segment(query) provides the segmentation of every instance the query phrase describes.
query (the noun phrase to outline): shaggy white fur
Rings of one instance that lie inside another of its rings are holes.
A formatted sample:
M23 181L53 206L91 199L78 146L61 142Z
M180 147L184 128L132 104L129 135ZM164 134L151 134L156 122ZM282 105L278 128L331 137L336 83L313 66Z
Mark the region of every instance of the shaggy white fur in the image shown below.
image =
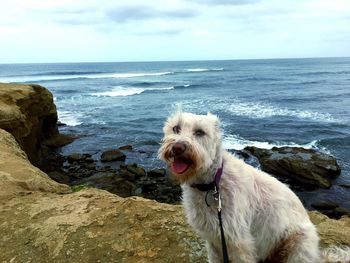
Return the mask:
M220 184L220 192L222 199L222 211L223 223L230 261L234 263L244 262L248 263L265 262L312 263L324 262L319 249L319 239L315 227L311 222L306 211L297 196L285 185L273 177L251 166L236 158L222 148L220 126L218 118L211 114L201 115L179 112L169 118L165 124L163 142L159 151L159 157L168 163L174 177L182 183L184 208L188 222L207 242L209 262L214 263L223 262L216 200L212 200L211 204L208 208L205 202L206 193L192 187L193 184L204 184L212 182L217 169L223 164L223 172ZM330 251L328 255L339 255L338 251Z

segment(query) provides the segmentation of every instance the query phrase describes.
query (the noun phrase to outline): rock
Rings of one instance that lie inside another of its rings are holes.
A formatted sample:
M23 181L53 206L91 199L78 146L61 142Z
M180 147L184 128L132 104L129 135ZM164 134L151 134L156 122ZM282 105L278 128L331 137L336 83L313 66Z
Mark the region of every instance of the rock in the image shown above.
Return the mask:
M279 148L275 147L270 150L264 149L260 149L256 147L247 147L244 149L258 158L261 165L262 170L266 172L277 176L286 178L306 187L317 187L328 188L332 185L331 180L340 174L340 168L335 158L326 154L314 150L295 147L283 147Z
M350 188L350 184L341 184L338 186L340 186L344 188Z
M69 187L65 185L57 183L50 179L49 176L37 168L31 165L24 151L23 152L14 137L4 130L0 129L0 201L6 197L16 196L20 192L36 191L57 193L69 193L70 191ZM1 251L0 255L2 255Z
M315 211L313 211L308 213L311 220L316 226L321 239L320 238L320 243L321 247L327 247L331 245L341 245L350 246L350 217L344 217L338 220L328 218L327 216Z
M148 171L147 174L149 177L164 177L166 174L166 170L164 169L155 169Z
M69 155L67 159L69 160L67 161L71 163L75 162L78 162L84 160L85 160L86 156L82 155L84 154L77 153L73 153Z
M32 163L39 166L43 158L48 151L42 141L58 134L57 121L57 114L56 107L53 102L53 95L46 89L38 85L4 84L0 84L0 127L13 135Z
M136 178L140 178L141 177L146 176L146 172L144 168L141 167L136 164L128 164L126 167L127 170L133 174L136 175Z
M71 182L71 178L67 175L63 173L61 173L57 171L54 171L47 173L50 178L59 183L65 184L69 184Z
M135 174L132 173L126 169L122 169L119 171L119 175L123 178L131 182L135 182L137 181L139 177Z
M203 242L190 228L185 221L181 206L176 206L163 204L137 197L127 198L122 198L97 189L84 189L68 195L48 195L38 192L17 198L8 203L3 202L9 200L0 200L0 229L1 233L0 246L1 261L10 262L14 257L16 262L34 262L38 263L51 261L59 263L70 262L153 262L157 263L170 262L188 262L199 263L206 262L206 250Z
M114 150L109 150L102 153L101 158L101 162L119 161L125 161L126 157L126 155L124 153L117 149L112 149Z
M63 123L62 122L58 120L57 122L57 126L60 127L67 126L67 124Z
M315 203L311 204L311 206L323 214L328 216L329 217L334 219L338 219L342 217L343 216L350 216L350 211L345 208L341 207L336 203L331 201L322 201Z
M44 141L43 142L44 145L51 148L57 148L62 147L71 143L77 138L77 136L65 134L58 134L54 136L49 138Z
M88 184L93 185L93 186L107 191L122 197L129 197L133 195L134 191L134 189L136 189L135 185L131 182L119 177L117 174L113 173L109 173L110 175L106 173L101 176L101 175L97 178L89 178Z
M129 151L133 150L133 149L132 145L124 145L126 146L122 146L117 149L122 150L129 150Z
M334 209L340 206L336 203L331 201L319 201L321 202L311 204L312 207L316 209L327 210L332 209Z

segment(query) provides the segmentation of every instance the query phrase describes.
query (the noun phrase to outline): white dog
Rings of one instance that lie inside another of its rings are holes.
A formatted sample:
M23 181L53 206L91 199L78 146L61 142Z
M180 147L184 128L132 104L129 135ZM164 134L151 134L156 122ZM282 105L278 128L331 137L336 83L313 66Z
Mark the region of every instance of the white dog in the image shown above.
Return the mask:
M165 124L163 142L159 152L159 157L169 165L172 175L181 182L185 212L188 222L207 243L209 262L214 263L223 262L220 228L217 207L219 202L212 198L213 186L218 188L221 197L223 230L227 245L228 255L230 262L245 262L254 263L259 262L318 263L324 261L319 249L319 239L315 227L311 222L306 211L297 196L285 185L273 177L256 169L233 156L222 148L220 126L218 118L212 114L204 115L197 115L179 112L170 117Z

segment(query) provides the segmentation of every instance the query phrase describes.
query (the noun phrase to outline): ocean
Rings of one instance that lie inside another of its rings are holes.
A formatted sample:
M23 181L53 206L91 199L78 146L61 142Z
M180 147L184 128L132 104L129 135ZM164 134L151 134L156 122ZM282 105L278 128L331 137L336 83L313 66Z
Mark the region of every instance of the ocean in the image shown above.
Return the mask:
M67 155L73 152L91 153L96 159L103 150L130 144L134 147L135 151L128 155L127 162L135 162L147 168L164 167L163 163L157 159L157 152L162 134L163 123L170 114L178 110L202 114L210 112L219 116L222 125L224 148L240 150L249 145L265 148L276 146L297 146L317 149L335 156L342 169L342 174L336 179L332 188L297 193L309 202L324 200L333 200L350 209L350 189L340 186L342 184L350 184L350 58L320 58L314 59L233 60L217 61L162 62L96 63L22 64L0 64L0 82L13 83L37 83L47 88L53 93L59 116L59 120L67 125L60 128L63 133L74 133L80 135L79 139L61 149L62 153Z

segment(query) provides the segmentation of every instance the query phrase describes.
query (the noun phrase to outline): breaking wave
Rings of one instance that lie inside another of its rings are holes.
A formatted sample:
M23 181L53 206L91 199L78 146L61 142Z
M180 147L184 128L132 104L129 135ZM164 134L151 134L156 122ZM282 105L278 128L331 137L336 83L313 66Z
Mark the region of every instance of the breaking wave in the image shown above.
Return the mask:
M90 94L90 95L100 97L124 97L129 96L138 95L145 92L150 91L162 91L174 89L174 87L160 88L147 88L131 87L119 86L115 86L117 87L113 87L112 90L103 92L95 93Z
M308 119L316 121L325 122L338 122L338 120L334 118L331 114L312 111L294 109L282 108L277 107L273 105L267 103L257 102L243 102L239 100L233 100L227 108L228 112L237 116L245 116L251 118L268 118L276 116L280 116L295 117L301 119Z
M316 140L310 142L305 144L287 143L274 143L270 142L252 141L242 138L236 135L224 135L223 138L223 145L225 149L241 150L248 146L253 146L264 149L271 149L274 147L299 147L307 149L321 149L318 145L318 141ZM324 149L322 148L322 150L326 150Z
M65 124L69 126L77 126L82 124L83 122L78 119L80 118L76 116L79 114L75 114L67 111L58 111L58 119L60 122Z
M70 74L67 71L67 74L61 73L60 74L38 75L16 76L4 77L0 79L0 82L8 83L25 82L31 82L50 81L63 80L84 79L90 79L113 78L130 78L150 76L161 76L166 75L173 74L173 72L152 72L130 73L89 73L75 72L76 74ZM74 73L74 72L70 72L70 73Z

